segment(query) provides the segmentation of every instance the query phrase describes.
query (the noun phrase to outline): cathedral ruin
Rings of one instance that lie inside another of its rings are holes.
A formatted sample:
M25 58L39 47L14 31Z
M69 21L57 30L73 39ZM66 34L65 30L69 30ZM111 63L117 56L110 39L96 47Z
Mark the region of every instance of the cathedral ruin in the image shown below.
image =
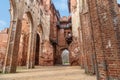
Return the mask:
M11 19L10 24L10 28L4 30L0 32L0 68L2 71L2 73L15 73L17 68L17 66L26 66L28 70L29 69L35 68L35 66L49 66L62 65L75 66L79 66L84 69L86 74L88 73L97 76L97 80L120 80L120 24L120 6L117 2L117 0L68 0L68 5L69 11L71 15L67 17L66 16L62 17L61 17L59 12L55 7L52 1L50 0L10 0L10 15ZM65 54L63 53L68 52Z

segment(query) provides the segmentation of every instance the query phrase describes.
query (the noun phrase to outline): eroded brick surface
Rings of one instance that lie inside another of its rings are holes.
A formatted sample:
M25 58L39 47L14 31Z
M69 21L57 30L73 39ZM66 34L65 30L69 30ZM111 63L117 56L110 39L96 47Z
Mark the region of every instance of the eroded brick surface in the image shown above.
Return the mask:
M0 69L4 68L3 67L5 56L6 49L7 47L7 43L8 33L8 29L3 29L5 30L0 31Z
M70 64L73 65L79 65L83 68L84 68L86 73L92 74L96 74L98 80L119 80L120 78L120 44L119 40L120 34L120 23L120 5L118 5L116 0L68 0L68 5L71 16L67 17L60 17L59 13L51 2L51 0L36 0L26 1L28 0L20 1L13 1L11 0L11 11L10 9L11 15L11 24L9 30L9 36L11 37L8 37L8 31L4 30L0 32L0 67L1 69L4 65L3 72L15 72L18 65L22 66L23 65L28 67L26 68L34 68L35 65L49 66L57 64L62 64L62 58L61 56L63 51L67 48L70 53L69 56ZM16 8L12 7L12 6L16 5ZM7 44L7 39L8 41L8 47ZM5 54L6 52L6 56L5 58Z
M78 36L79 33L79 37L76 37L79 39L80 53L80 66L81 64L82 68L85 68L85 71L89 73L96 73L98 80L111 80L115 79L118 80L120 79L119 66L120 58L118 57L119 55L119 14L119 10L118 5L116 0L107 0L103 1L97 0L80 0L82 1L76 0L69 0L69 8L72 15L72 26L73 26L77 27L73 29L73 36ZM74 34L74 31L77 31L77 29L76 28L78 28L78 33L79 31L78 35L77 33ZM78 21L76 24L76 20L79 21L80 19L80 24ZM75 2L77 2L77 5L75 5Z
M54 61L53 58L53 48L51 44L49 43L51 42L45 41L43 43L43 51L40 55L40 65L45 66L50 66L54 65L53 62Z

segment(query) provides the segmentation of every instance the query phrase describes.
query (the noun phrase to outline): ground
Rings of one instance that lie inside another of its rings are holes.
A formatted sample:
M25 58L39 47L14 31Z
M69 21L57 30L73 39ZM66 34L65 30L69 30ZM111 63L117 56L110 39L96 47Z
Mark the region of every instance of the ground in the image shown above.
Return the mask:
M89 75L85 74L84 70L82 69L78 66L49 66L49 67L47 66L45 67L37 67L34 69L32 69L28 70L24 68L20 69L22 68L18 68L17 73L13 74L0 74L0 80L96 80L96 77L94 76Z

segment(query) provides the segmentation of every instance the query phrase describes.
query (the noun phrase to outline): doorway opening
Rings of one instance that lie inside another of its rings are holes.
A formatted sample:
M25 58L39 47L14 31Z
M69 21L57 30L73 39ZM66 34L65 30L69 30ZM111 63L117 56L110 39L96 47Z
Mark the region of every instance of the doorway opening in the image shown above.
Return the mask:
M40 47L40 38L39 34L37 34L36 39L36 47L35 60L35 65L39 65L39 59Z
M70 53L68 49L64 49L62 52L61 56L62 60L62 65L70 65L70 58L69 60Z

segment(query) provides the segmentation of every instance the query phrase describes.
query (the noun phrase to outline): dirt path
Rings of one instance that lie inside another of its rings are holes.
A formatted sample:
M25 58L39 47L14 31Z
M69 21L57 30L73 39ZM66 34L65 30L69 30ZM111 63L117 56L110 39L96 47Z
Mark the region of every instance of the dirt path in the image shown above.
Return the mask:
M53 66L55 67L50 66L48 67L37 67L34 69L27 70L25 69L19 69L17 72L19 73L11 74L0 74L0 80L96 80L96 77L94 76L87 75L83 72L85 71L80 68L81 67L75 66Z

